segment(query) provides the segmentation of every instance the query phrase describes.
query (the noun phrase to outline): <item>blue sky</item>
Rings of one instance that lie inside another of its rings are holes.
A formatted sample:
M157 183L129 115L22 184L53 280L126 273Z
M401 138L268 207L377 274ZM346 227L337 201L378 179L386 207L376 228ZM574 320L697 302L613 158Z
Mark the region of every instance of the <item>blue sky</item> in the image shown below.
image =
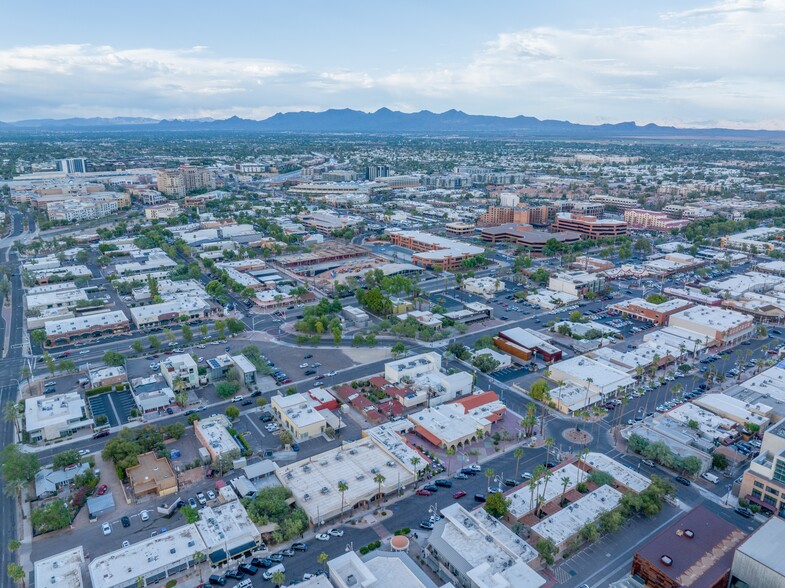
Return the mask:
M280 111L350 108L374 110L384 106L405 111L458 109L477 114L524 115L592 123L634 120L640 123L785 129L784 71L785 39L785 0L656 1L450 1L342 2L307 1L269 2L137 1L130 3L44 0L39 2L14 2L3 8L6 26L0 42L0 120L75 116L228 117L264 118Z

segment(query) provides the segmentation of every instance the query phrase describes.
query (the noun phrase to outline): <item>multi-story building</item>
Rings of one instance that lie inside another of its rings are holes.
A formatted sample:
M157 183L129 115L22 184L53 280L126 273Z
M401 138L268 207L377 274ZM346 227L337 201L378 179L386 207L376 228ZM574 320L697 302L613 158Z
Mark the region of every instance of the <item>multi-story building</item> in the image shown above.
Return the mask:
M772 517L754 532L752 536L738 546L734 555L731 570L730 588L780 588L785 585L785 561L782 556L782 551L781 547L785 541L785 521L777 517Z
M56 163L56 170L69 174L82 173L87 173L87 163L85 158L68 158L59 160Z
M594 195L589 198L590 202L602 203L605 207L620 210L628 210L640 206L640 203L636 200L628 198L605 195Z
M234 459L239 458L243 449L228 430L231 426L231 423L225 415L217 414L194 422L194 431L197 438L210 455L212 460L217 462L223 459Z
M157 456L153 451L138 456L138 464L126 469L126 474L129 481L133 495L137 498L148 495L166 496L178 492L177 478L167 458Z
M505 287L504 282L494 277L481 277L477 278L467 278L462 281L461 286L464 291L487 298L491 298L497 293L503 291Z
M500 205L503 207L517 207L520 203L520 198L517 194L505 192L500 194Z
M130 309L132 319L138 329L156 327L181 321L184 317L188 320L194 320L208 317L211 306L200 298L193 296L183 296L173 300L152 305L134 307Z
M623 236L627 234L627 223L623 221L611 219L599 219L593 216L588 216L578 215L571 213L557 213L553 229L560 231L573 231L592 239Z
M215 189L215 179L213 173L206 168L186 165L174 170L161 170L157 172L157 186L159 191L165 194L179 198L183 198L188 193L196 190L205 189L211 190Z
M180 207L178 203L174 202L169 202L167 203L151 206L145 208L145 218L149 220L168 219L177 216L180 212Z
M746 499L758 505L766 511L785 517L785 418L764 433L759 455L751 461L749 467L743 475L738 497Z
M183 353L170 356L160 363L160 370L168 386L173 390L177 391L180 389L190 389L198 386L198 368L196 363L191 355L187 353Z
M407 377L414 379L426 374L439 372L441 365L441 356L435 352L428 352L422 354L386 363L384 378L388 381L394 383L400 382L402 378Z
M385 178L390 176L390 170L389 166L385 165L367 165L365 172L366 178L370 181L376 180L378 178Z
M528 224L530 221L530 211L528 208L519 206L501 206L490 206L487 211L480 216L477 223L482 226L494 226L511 223L521 223Z
M483 228L480 235L481 239L492 243L503 242L511 242L526 248L535 253L541 253L548 241L552 239L562 244L567 245L579 242L581 238L580 234L574 231L548 232L535 229L530 224L505 224L503 225Z
M550 277L548 288L558 292L562 292L578 297L583 297L592 292L597 293L604 287L605 281L603 276L582 271L558 272Z
M610 308L625 316L633 317L639 320L648 321L658 325L665 324L672 315L692 307L693 303L689 301L674 298L658 304L653 303L641 298L634 298L613 304Z
M52 441L71 435L82 429L92 429L94 423L93 419L87 417L85 409L85 402L78 392L72 392L65 394L42 396L25 399L25 412L24 417L25 429L29 436L31 442Z
M436 267L449 271L460 268L464 260L479 256L484 253L484 249L480 247L418 231L387 231L392 243L418 252L412 255L412 264L428 269Z
M286 396L276 395L269 400L272 409L284 427L291 432L295 440L304 440L317 437L323 434L327 424L325 417L315 408L316 403L303 395L298 393Z
M69 344L75 341L85 340L101 336L130 332L130 322L122 311L107 312L47 322L45 326L46 338L45 345L48 347Z
M754 322L752 318L739 312L712 306L695 306L671 315L667 324L672 327L678 327L695 333L695 338L701 343L709 347L716 347L725 348L734 346L751 337L754 332Z
M161 193L178 198L183 198L186 194L185 183L183 174L178 170L162 170L157 172L157 188Z
M677 230L689 225L691 221L687 219L673 219L667 213L663 212L640 209L631 209L624 212L624 219L630 228L666 232L673 230Z
M475 230L475 226L471 223L457 222L454 222L445 224L445 230L448 235L455 236L468 236L473 234Z

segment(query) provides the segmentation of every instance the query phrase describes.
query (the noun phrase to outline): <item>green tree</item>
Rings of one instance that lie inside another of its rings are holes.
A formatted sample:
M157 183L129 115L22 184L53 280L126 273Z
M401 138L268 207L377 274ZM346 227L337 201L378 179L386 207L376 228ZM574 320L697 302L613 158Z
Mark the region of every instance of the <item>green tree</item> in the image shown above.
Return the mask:
M221 338L225 337L226 325L225 321L221 320L216 320L213 324L215 330L218 336Z
M725 470L729 466L729 462L726 456L720 453L714 452L712 455L712 467L718 470Z
M135 353L142 353L144 349L143 345L140 340L136 340L132 343L131 347Z
M37 329L32 331L30 335L32 341L39 346L43 346L44 342L46 341L47 337L46 333L44 329Z
M495 492L488 495L484 504L484 508L488 514L498 519L502 517L506 514L511 503L511 500L507 499L502 492Z
M226 408L225 413L228 418L233 421L239 418L240 414L240 409L233 405L231 405Z
M334 343L337 345L341 343L342 337L342 329L340 325L336 325L332 327L331 331L333 338Z
M500 362L494 358L489 354L476 354L472 360L472 365L484 373L488 373L493 371L499 367Z
M513 454L516 460L515 477L516 482L518 478L520 460L524 457L524 452L523 448L519 447L514 450Z
M285 447L291 445L294 441L293 434L289 431L284 429L280 432L279 439L281 445Z
M60 529L67 527L71 524L71 512L62 500L55 500L40 508L36 508L31 511L30 519L34 529L38 533L45 533Z
M21 546L21 542L19 540L13 539L9 541L7 546L8 550L14 553L19 550Z
M285 574L279 570L274 572L271 577L271 581L277 586L281 586L285 584L286 580Z
M378 489L377 494L377 500L378 500L377 504L381 501L383 497L381 489L382 486L386 480L386 478L382 473L378 473L374 476L373 480L377 485Z
M9 578L15 584L19 585L23 585L26 573L23 567L13 562L9 562L7 566L7 574Z
M66 450L55 455L52 460L52 464L55 469L61 469L68 466L81 463L81 457L79 453L76 449L69 449L71 450Z
M104 364L108 366L113 366L117 367L125 365L125 357L121 354L117 352L109 350L105 352L102 357Z
M236 335L243 332L246 328L245 324L241 321L235 318L228 318L226 321L226 325L231 335Z
M226 381L219 382L216 386L216 391L220 398L228 398L234 396L238 392L240 388L240 384L236 382Z
M182 324L181 331L184 342L188 344L192 343L193 339L193 331L191 327L187 324Z
M184 516L186 524L196 523L200 518L199 510L188 505L186 505L181 507L181 511Z
M174 343L176 340L176 336L174 332L170 329L164 329L163 332L164 337L169 341L167 342Z
M201 326L200 324L200 331L203 337L205 337L208 335L209 329L207 325L206 324L202 324Z
M394 344L391 350L392 356L396 359L406 353L406 348L404 344L400 342L396 342L398 343Z
M345 501L345 494L349 488L346 482L342 480L338 482L337 488L341 496L341 522L343 522L343 517ZM415 457L411 459L416 459Z
M557 551L556 547L552 540L545 538L540 538L535 545L535 548L543 562L549 566L554 564Z
M474 349L478 350L486 348L490 349L494 349L495 345L493 341L493 337L489 335L485 335L476 340L474 344Z
M493 477L495 474L495 472L493 468L486 468L484 472L485 478L486 476L487 482L486 491L489 491L490 486L490 482Z
M33 453L22 452L17 444L8 444L0 453L0 465L4 482L4 490L7 494L12 495L25 487L35 479L35 475L40 469L40 464L37 455Z
M317 557L317 563L323 566L323 570L326 570L327 564L330 558L328 554L324 552L321 552Z
M152 334L148 336L148 341L150 345L151 348L156 351L160 350L161 346L161 343L159 339L156 335Z
M56 371L56 365L55 361L50 354L45 352L43 355L43 359L46 365L47 369L53 376Z

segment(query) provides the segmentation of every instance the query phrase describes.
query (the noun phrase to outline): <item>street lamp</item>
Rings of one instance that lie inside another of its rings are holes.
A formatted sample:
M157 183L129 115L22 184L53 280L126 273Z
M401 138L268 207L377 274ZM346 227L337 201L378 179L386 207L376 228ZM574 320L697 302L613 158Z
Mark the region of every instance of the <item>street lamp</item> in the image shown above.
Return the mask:
M352 552L354 551L353 546L353 542L351 541L346 545L345 552L347 553Z

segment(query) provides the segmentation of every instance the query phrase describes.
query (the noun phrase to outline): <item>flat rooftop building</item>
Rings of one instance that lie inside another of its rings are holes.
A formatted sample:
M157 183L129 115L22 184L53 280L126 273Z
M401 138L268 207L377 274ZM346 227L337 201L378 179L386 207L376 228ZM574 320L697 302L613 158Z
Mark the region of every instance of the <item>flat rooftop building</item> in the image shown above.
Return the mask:
M194 422L194 428L196 436L204 447L208 450L213 460L218 460L222 457L239 457L242 448L232 435L227 430L231 425L229 419L223 415L214 415Z
M746 540L738 546L733 557L731 586L735 588L782 588L785 584L785 559L783 555L782 547L785 542L785 521L778 517L772 517Z
M752 336L754 329L753 319L741 313L712 306L695 306L695 307L673 314L669 319L668 325L678 327L694 332L699 340L706 341L708 346L728 347L736 345Z
M25 428L32 442L56 440L82 429L91 429L94 423L93 419L87 418L84 400L77 391L64 394L34 397L25 399Z
M249 517L242 503L238 500L233 500L228 502L214 506L205 506L200 509L200 520L195 523L200 535L206 546L205 554L213 565L226 561L229 557L235 557L242 553L254 550L261 542L261 535L259 530Z
M65 551L44 559L39 559L34 563L35 581L35 586L42 588L46 586L61 588L83 588L82 568L85 562L83 547L81 545L67 551Z
M91 338L126 332L130 331L130 323L123 311L112 311L102 313L92 314L66 319L47 322L45 328L47 338L45 343L48 347L72 343L77 340L87 340Z

